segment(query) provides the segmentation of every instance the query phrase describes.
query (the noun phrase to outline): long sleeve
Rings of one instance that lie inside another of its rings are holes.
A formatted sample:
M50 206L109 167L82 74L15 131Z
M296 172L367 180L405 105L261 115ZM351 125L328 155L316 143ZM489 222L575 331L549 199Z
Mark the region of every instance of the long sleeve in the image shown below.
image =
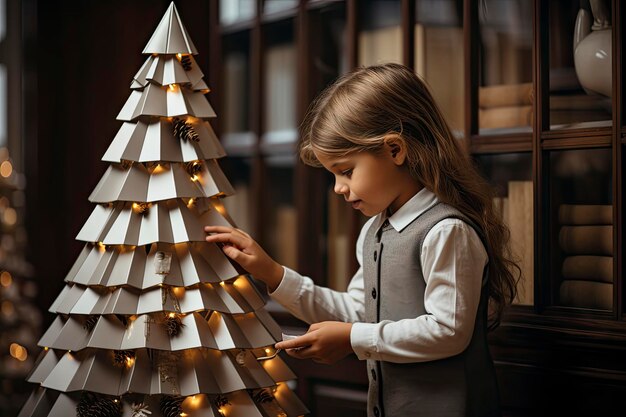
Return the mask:
M364 298L364 287L362 261L362 251L365 235L375 218L371 218L363 227L356 244L356 256L360 267L351 280L346 293L315 285L312 279L304 276L286 267L282 281L274 292L270 293L271 297L282 305L295 316L308 323L314 323L324 321L332 321L355 322L364 320L365 313Z
M471 340L481 292L483 271L488 259L485 249L477 234L470 226L458 219L446 219L435 225L427 235L424 241L421 254L421 263L426 286L424 300L427 313L418 317L396 321L382 321L378 323L355 323L352 328L351 343L355 352L360 359L372 359L400 363L429 361L453 356L463 351Z

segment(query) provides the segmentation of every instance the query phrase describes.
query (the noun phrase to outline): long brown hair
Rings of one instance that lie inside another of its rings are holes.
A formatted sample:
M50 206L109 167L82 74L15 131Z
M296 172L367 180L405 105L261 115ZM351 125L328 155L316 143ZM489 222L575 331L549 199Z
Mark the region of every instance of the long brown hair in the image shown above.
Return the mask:
M520 269L512 259L509 246L509 231L495 210L493 200L495 193L493 189L482 177L451 131L425 84L413 71L402 65L392 63L358 68L343 76L321 93L311 106L301 127L300 156L304 163L317 167L321 166L313 151L337 157L363 151L378 152L382 149L385 137L390 134L400 135L405 140L407 151L407 166L411 175L424 186L435 194L440 201L455 208L465 215L481 229L489 259L488 293L490 298L490 327L495 328L499 323L504 307L512 301L516 294L516 285L520 275Z

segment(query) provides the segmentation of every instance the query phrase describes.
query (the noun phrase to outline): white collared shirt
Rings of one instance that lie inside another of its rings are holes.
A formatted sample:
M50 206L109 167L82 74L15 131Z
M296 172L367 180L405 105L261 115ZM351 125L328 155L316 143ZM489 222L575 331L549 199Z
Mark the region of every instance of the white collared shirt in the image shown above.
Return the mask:
M271 296L294 315L307 323L326 321L340 321L353 323L350 337L352 348L360 360L370 359L400 363L436 360L459 354L470 344L480 297L483 271L488 259L484 246L473 228L459 219L445 219L435 225L427 234L424 240L421 253L421 263L426 284L424 303L427 314L412 318L395 321L385 320L378 323L365 323L365 301L362 254L365 235L371 226L378 228L388 216L383 212L368 220L361 230L356 246L356 255L360 267L352 279L345 293L315 285L312 279L305 277L286 267L282 281ZM387 219L398 232L402 230L423 213L439 201L431 191L424 188Z

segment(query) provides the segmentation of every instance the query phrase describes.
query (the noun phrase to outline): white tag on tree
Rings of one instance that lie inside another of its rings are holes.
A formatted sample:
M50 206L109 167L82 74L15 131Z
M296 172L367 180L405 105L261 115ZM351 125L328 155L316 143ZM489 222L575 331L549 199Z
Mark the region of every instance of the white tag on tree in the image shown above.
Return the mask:
M169 274L171 265L172 255L170 252L157 251L155 255L154 265L156 274L165 275Z

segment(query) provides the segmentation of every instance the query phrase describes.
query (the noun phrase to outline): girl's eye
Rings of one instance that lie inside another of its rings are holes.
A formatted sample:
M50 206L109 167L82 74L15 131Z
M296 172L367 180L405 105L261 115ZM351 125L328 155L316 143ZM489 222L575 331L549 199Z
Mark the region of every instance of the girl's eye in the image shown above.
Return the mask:
M347 177L350 178L352 174L353 169L346 169L348 170L341 171L341 173L342 175Z

